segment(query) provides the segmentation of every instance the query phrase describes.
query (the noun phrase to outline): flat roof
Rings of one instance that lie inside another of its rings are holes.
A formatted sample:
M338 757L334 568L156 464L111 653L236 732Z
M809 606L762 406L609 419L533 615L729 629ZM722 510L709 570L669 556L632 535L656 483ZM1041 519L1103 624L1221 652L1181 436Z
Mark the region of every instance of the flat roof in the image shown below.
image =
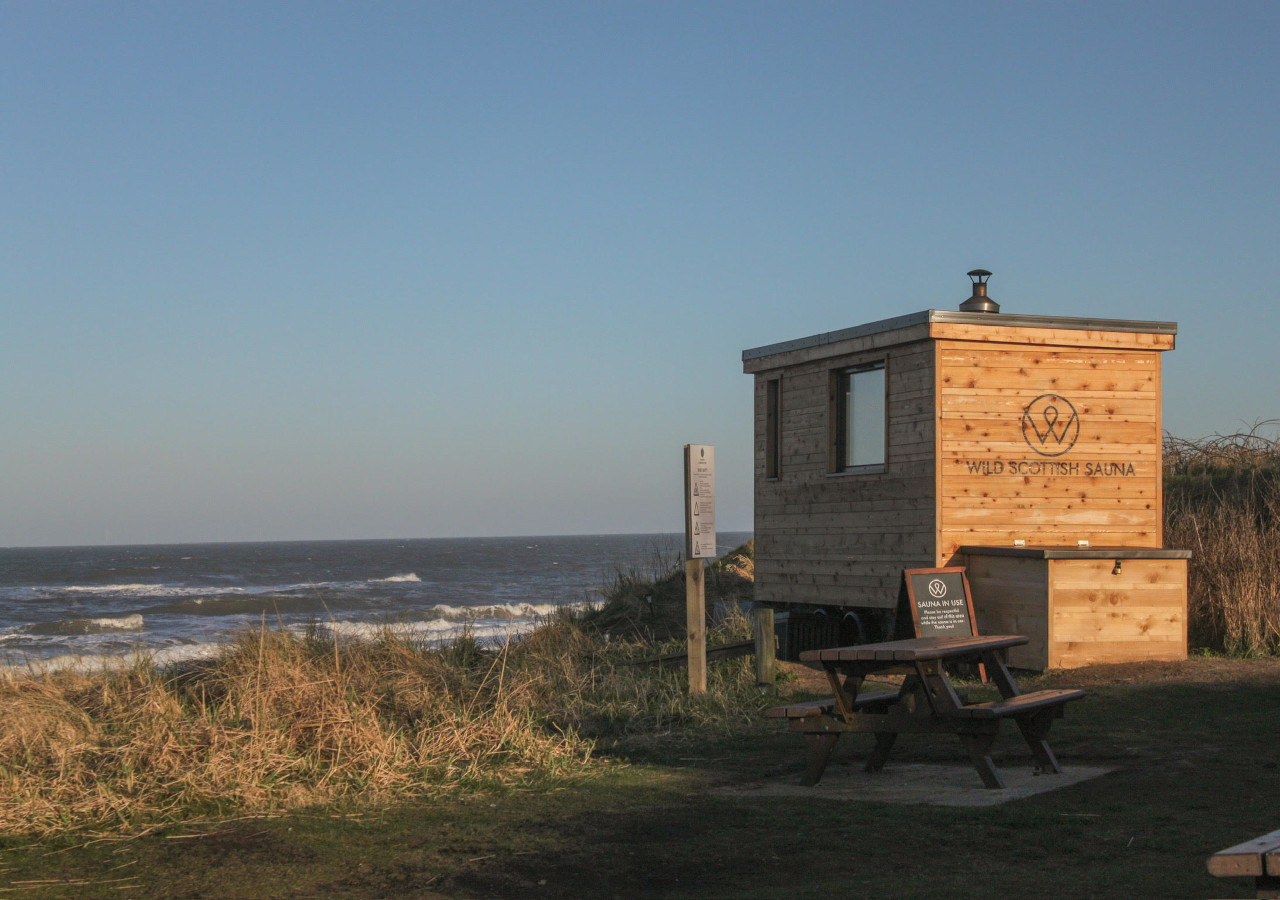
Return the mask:
M744 350L742 354L743 362L779 353L809 348L930 323L985 325L1016 327L1163 334L1177 334L1177 323L1165 322L1025 315L937 310L931 309L840 330Z

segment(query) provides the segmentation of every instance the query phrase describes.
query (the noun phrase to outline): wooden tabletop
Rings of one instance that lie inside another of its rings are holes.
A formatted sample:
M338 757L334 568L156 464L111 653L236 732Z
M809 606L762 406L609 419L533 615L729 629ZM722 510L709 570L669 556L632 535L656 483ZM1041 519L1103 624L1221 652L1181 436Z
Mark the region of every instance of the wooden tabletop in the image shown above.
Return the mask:
M1280 829L1274 832L1216 853L1208 861L1208 870L1212 875L1229 877L1238 876L1280 876Z
M1017 635L985 635L968 637L928 637L800 652L799 659L804 662L912 662L978 655L983 652L1028 643L1029 637Z

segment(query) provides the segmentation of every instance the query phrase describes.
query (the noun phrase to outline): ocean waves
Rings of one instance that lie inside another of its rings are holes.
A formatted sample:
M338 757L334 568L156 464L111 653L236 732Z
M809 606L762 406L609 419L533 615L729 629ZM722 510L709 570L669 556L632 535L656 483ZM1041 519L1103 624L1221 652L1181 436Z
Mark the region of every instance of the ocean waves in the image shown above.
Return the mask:
M17 585L0 587L0 603L6 600L53 599L60 597L131 597L138 598L197 597L214 594L232 595L283 594L316 591L346 591L361 592L389 585L414 585L423 583L417 574L409 573L355 581L314 581L280 584L256 584L231 586L221 583L198 585L175 583L112 583L92 585Z
M616 536L312 542L134 547L0 549L0 663L22 664L31 660L124 658L141 653L169 660L201 655L243 632L265 627L301 633L323 629L340 637L393 633L440 641L463 634L489 642L529 631L559 609L593 601L615 573L653 559L657 548L680 546L671 536L626 535Z
M160 653L168 662L207 655L209 646L221 645L238 633L265 627L295 632L322 631L345 637L371 638L387 634L426 640L448 640L465 634L481 641L497 641L530 630L565 605L552 603L494 603L477 605L361 603L350 597L335 603L313 594L290 594L279 589L270 595L179 596L175 602L149 605L118 615L60 617L0 627L0 664L63 656L63 666L73 659Z
M250 631L250 626L178 634L158 631L149 634L145 617L136 614L113 619L78 619L28 625L0 635L0 668L45 672L70 669L89 670L114 663L129 665L142 661L162 667L216 656L235 634ZM532 631L562 607L556 604L530 604L460 607L441 604L423 611L420 617L401 620L328 619L286 623L281 620L264 626L298 634L330 635L340 640L375 640L388 637L441 645L463 636L485 644L498 645Z

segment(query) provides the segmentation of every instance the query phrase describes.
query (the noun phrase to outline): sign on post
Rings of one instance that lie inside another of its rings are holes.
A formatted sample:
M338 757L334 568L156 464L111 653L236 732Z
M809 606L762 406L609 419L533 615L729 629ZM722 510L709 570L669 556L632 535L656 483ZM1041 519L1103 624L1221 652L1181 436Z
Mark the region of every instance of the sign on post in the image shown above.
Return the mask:
M716 548L714 451L714 450L714 445L685 445L686 559L716 558Z
M689 693L702 693L706 691L706 644L705 579L703 559L716 557L714 446L692 444L684 446L686 545L686 610Z

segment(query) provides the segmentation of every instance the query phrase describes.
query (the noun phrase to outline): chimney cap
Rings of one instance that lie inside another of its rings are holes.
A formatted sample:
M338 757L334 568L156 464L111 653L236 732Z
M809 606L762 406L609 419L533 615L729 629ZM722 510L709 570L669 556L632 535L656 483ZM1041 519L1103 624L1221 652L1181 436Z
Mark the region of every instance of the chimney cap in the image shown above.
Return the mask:
M987 296L987 281L993 273L984 269L975 269L967 272L973 283L972 295L961 304L959 310L965 312L998 313L1000 306Z

